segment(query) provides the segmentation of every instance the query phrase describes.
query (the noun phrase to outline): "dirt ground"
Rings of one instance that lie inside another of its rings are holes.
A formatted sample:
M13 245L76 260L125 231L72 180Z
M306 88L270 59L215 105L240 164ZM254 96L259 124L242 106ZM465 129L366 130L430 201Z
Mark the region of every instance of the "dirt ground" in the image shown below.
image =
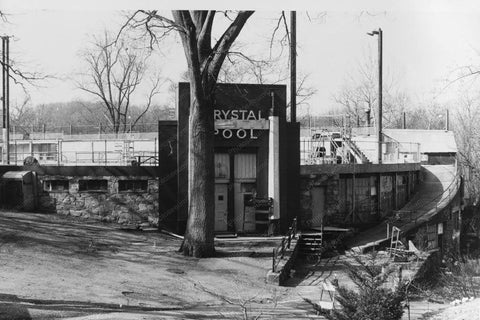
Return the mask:
M243 313L249 306L249 312L262 312L267 309L290 314L287 307L279 307L278 303L287 298L290 289L266 284L265 277L271 263L271 252L280 240L259 239L255 241L237 240L223 240L216 243L218 257L206 259L185 258L177 252L181 240L153 230L149 232L122 228L118 225L87 221L57 215L9 212L2 211L0 215L0 319L48 319L82 317L96 315L95 319L125 319L129 313L132 319L146 319L156 314L155 319L199 318L202 313L208 318L230 318L224 312ZM299 311L308 315L312 310ZM271 310L271 319L277 318ZM158 313L166 316L159 318Z
M425 319L432 320L480 320L480 299L475 299L475 300L468 302L455 306L450 306L444 309L439 312L433 313L432 315L425 317Z
M279 243L281 239L263 238L248 238L226 239L216 241L217 257L205 259L188 258L177 253L181 240L154 230L142 231L113 224L107 224L51 214L25 213L0 211L0 320L49 319L103 320L112 319L242 319L258 315L260 319L320 319L302 298L319 299L320 287L319 282L325 277L336 277L345 284L349 281L336 266L343 260L338 257L321 262L319 272L312 271L299 278L292 278L293 284L288 288L265 283L266 274L271 265L271 252ZM479 312L480 300L461 305L432 313L428 319L440 320L480 319ZM418 306L415 319L427 319L421 314L435 309Z

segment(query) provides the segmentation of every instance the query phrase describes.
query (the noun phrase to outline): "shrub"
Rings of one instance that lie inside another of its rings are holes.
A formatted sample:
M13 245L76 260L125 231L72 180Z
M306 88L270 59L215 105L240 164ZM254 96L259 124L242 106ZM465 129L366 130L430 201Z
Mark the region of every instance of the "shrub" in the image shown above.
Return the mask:
M348 273L358 290L353 290L338 285L338 281L333 283L337 291L337 301L341 308L330 310L322 309L320 306L309 301L320 314L331 320L376 320L380 319L397 320L401 319L403 312L403 302L405 298L405 286L400 284L393 289L386 288L386 284L389 277L392 273L394 269L388 269L387 262L379 265L375 263L376 255L374 252L368 261L363 261L359 256L354 256L355 264L345 263Z

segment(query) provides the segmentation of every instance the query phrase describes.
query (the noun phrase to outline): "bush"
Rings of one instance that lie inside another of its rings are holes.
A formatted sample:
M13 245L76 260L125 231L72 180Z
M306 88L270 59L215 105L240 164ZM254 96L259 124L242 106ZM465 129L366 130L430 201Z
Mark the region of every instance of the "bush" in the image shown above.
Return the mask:
M465 297L476 297L480 296L480 282L479 278L480 274L480 259L476 259L468 257L460 260L453 259L445 261L446 267L441 274L439 283L440 285L440 294L447 297L451 300L456 299L461 299Z
M374 252L368 261L363 261L359 256L354 256L355 264L345 263L349 276L356 285L357 290L353 290L340 286L335 282L333 283L337 291L337 301L342 308L330 310L322 309L320 306L309 301L320 314L331 320L376 320L380 319L397 320L401 319L403 312L403 302L405 299L405 285L399 284L395 289L390 289L385 286L387 281L393 270L388 268L387 263L379 265L375 263L376 254Z

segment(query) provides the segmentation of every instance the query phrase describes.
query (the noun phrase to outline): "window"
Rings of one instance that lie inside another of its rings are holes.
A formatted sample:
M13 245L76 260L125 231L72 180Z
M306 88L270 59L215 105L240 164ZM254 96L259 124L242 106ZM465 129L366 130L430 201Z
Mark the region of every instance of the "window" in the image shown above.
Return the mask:
M146 192L148 188L148 180L120 180L118 181L119 185L119 191L124 192Z
M108 188L108 181L106 180L79 180L79 191L87 191L102 192L106 192Z
M68 192L69 188L69 181L67 180L47 180L43 182L44 190L44 191L53 192Z

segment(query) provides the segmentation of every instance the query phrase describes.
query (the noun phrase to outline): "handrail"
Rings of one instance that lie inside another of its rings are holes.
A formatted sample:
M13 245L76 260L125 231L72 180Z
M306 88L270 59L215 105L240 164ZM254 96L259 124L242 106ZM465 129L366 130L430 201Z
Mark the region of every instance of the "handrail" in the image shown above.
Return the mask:
M423 205L426 206L437 200L438 200L434 208L430 209L427 213L433 210L438 211L444 203L443 199L450 199L451 202L450 198L453 193L458 191L458 186L460 182L460 177L456 171L455 176L453 180L443 192L435 197L430 201ZM397 210L393 211L397 214L400 213L408 213L410 218L407 223L414 221L414 225L417 225L418 220L422 217L417 217L416 214L419 210ZM400 217L397 221L402 219ZM447 193L446 197L443 196ZM414 216L416 217L411 217Z
M280 261L284 257L286 249L290 249L292 239L296 238L297 232L297 220L295 217L292 222L292 224L289 228L286 235L282 237L282 239L281 243L278 247L273 249L272 264L272 272L276 272L277 267Z

